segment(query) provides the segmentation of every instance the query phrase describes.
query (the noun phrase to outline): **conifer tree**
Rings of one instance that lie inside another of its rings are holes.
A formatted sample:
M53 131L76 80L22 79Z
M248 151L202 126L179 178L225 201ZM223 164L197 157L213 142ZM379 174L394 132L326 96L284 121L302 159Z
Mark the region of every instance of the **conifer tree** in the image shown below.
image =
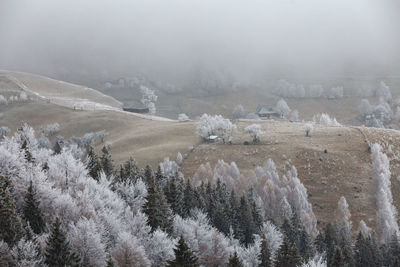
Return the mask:
M0 183L0 240L3 240L11 247L17 243L24 234L22 226L21 219L16 210L14 200L10 192L4 177L0 176L0 180L2 180Z
M99 159L94 150L92 146L89 146L87 154L87 161L86 166L90 176L94 179L97 180L99 180L99 173L101 169L101 164Z
M242 196L240 200L239 215L239 227L242 237L241 242L247 246L249 244L253 242L253 236L256 232L256 229L253 220L250 207L249 206L245 196Z
M267 242L265 238L263 238L261 244L261 250L259 256L259 260L260 262L259 267L271 267L272 265L271 259L271 255Z
M196 207L197 206L196 204L195 193L190 183L190 181L191 180L187 179L185 185L184 191L182 213L183 217L185 217L189 216L190 212L190 210Z
M34 159L31 152L30 152L28 147L27 144L27 140L24 140L24 141L21 147L21 150L24 150L25 156L26 161L31 163L35 160Z
M183 213L183 204L184 194L181 182L182 182L181 179L177 178L173 175L168 181L164 189L165 195L170 206L173 212L177 214L182 215Z
M335 252L334 251L333 257L329 266L334 267L343 267L345 264L345 262L343 258L342 253L340 249L341 248L336 247Z
M199 266L197 257L194 255L188 246L185 242L183 236L181 236L176 248L174 249L175 255L175 259L167 262L167 266L172 267L195 267Z
M106 267L115 267L115 264L113 259L110 254L107 261L107 263Z
M33 188L32 181L30 181L30 184L27 190L27 192L25 196L25 202L23 212L25 220L28 222L32 230L35 234L39 234L43 231L45 227L45 223L43 215L41 210L39 206L41 204L40 203L37 198L35 189Z
M313 253L313 245L310 237L306 230L302 227L299 238L298 249L301 257L306 261L310 258Z
M47 241L47 245L45 253L45 262L48 266L57 267L66 267L64 266L72 267L79 266L80 260L79 256L73 253L70 246L65 233L61 228L61 222L57 217L54 223L53 223L51 231Z
M153 173L152 169L150 165L146 165L146 167L144 173L144 177L146 184L149 184L153 178ZM157 182L159 181L154 181L157 183L160 185L161 184Z
M100 159L101 166L103 170L107 177L109 177L114 174L114 170L113 161L111 156L110 151L108 147L104 146L102 149L102 155Z
M166 179L162 172L160 165L159 164L157 171L155 175L155 179L156 183L160 184L162 185Z
M244 266L238 256L236 252L236 250L233 255L231 255L230 259L229 257L228 265L226 266L231 267L242 267Z
M284 237L283 242L278 251L277 254L275 263L275 267L299 266L301 263L301 259L298 253L297 249L295 245L291 245L289 241L286 237Z
M151 227L154 232L159 226L163 230L169 232L172 230L172 213L162 190L161 190L159 185L155 183L154 178L150 180L148 187L148 193L146 198L146 202L143 208L144 213L148 216L148 223Z

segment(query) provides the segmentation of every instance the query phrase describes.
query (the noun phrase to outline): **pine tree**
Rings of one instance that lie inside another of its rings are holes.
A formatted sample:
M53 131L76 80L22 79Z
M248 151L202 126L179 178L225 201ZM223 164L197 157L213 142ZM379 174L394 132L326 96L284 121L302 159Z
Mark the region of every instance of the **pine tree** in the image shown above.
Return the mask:
M340 249L341 248L336 247L335 252L334 251L333 257L329 266L334 267L343 267L345 264L345 262L343 258L342 253Z
M164 184L164 183L166 179L166 178L163 174L160 166L159 164L157 171L155 175L155 179L156 183L161 184L161 185Z
M182 206L183 204L183 209L182 213L183 217L188 217L190 213L191 209L195 208L196 207L196 203L195 194L193 189L190 183L190 181L191 180L187 179L185 185L183 201Z
M151 180L152 180L154 176L153 177L153 172L151 167L150 165L146 165L146 167L144 173L144 177L146 184L149 184ZM155 182L159 184L160 186L160 183L156 180Z
M107 263L106 267L115 267L115 264L113 259L110 254L107 261Z
M162 190L161 190L159 185L155 183L153 178L150 182L148 186L148 193L146 198L146 202L144 205L143 210L148 217L148 224L152 227L152 231L156 230L159 226L163 230L169 232L172 230L172 213Z
M247 246L249 244L253 242L253 236L256 232L256 228L254 224L253 219L251 212L251 210L249 206L245 196L242 196L240 200L239 215L239 227L242 237L241 242Z
M297 249L295 245L291 245L289 241L286 237L284 237L283 242L278 251L277 254L275 263L275 267L299 266L301 263L301 259L298 253Z
M267 242L265 238L263 238L262 241L261 246L261 250L259 256L259 260L260 262L259 267L271 267L272 265L271 259L271 255Z
M101 166L103 170L107 177L109 177L112 175L114 175L114 170L113 161L111 156L110 151L108 147L104 146L102 149L102 155L100 159Z
M20 240L24 233L23 230L20 216L17 213L15 205L14 200L10 192L4 177L0 176L0 211L0 240L3 240L11 247L17 243Z
M30 184L28 188L27 192L25 196L25 203L23 211L24 217L26 221L28 221L31 228L35 234L39 234L43 231L45 227L45 223L43 215L41 210L39 206L41 204L40 203L37 198L35 189L33 188L32 181L30 181Z
M31 163L34 162L34 159L31 152L30 152L28 147L27 144L27 140L24 140L24 141L21 147L21 150L24 150L25 154L25 157L26 161Z
M99 179L99 173L101 169L101 164L99 159L94 150L92 146L89 146L87 154L87 161L86 166L90 176L94 179L98 181Z
M293 227L287 218L285 218L283 223L281 227L283 233L288 239L291 244L297 244L297 235Z
M174 267L195 267L199 266L197 257L192 253L190 249L185 242L183 236L181 236L176 248L174 249L175 255L175 259L167 262L167 266Z
M183 212L183 203L184 195L182 183L182 180L173 175L168 181L164 189L165 195L170 206L173 212L182 216Z
M237 252L236 254L236 250L232 256L231 254L231 258L230 256L227 266L230 267L242 267L244 266L241 261L238 257Z
M298 246L298 249L301 257L306 261L310 258L313 253L313 249L314 250L311 238L303 226L300 233L300 234Z
M45 262L48 266L57 267L66 267L64 266L72 267L79 266L80 260L78 256L72 252L68 241L65 232L61 228L61 222L57 217L54 223L53 223L50 235L47 241L47 245L45 253Z

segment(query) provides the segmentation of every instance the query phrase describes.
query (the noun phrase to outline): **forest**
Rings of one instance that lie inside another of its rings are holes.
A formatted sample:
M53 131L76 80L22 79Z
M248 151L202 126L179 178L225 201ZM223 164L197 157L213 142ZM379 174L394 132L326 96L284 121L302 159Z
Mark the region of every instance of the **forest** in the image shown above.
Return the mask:
M373 145L371 152L376 188L377 214L377 232L367 226L364 220L360 222L357 231L352 224L348 203L343 196L339 199L334 221L323 226L319 226L307 197L307 191L298 177L295 166L289 166L286 173L280 175L273 161L269 160L261 167L256 167L254 177L245 185L237 179L239 171L235 163L227 164L220 160L213 171L209 165L202 165L192 178L183 176L179 169L180 155L176 162L166 159L154 170L148 165L141 169L132 157L119 167L114 166L109 145L105 145L100 153L96 153L90 143L83 143L80 148L74 143L56 144L54 150L40 145L32 128L25 123L12 137L4 136L0 146L0 266L400 266L400 249L398 237L397 212L391 200L389 162L379 145Z

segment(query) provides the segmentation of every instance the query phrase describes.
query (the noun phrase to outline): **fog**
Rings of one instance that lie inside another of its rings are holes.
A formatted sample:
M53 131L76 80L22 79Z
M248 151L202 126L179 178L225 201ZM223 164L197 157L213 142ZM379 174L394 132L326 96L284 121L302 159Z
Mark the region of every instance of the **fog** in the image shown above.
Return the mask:
M250 1L230 0L147 0L138 1L108 0L0 0L0 68L33 72L51 75L90 75L98 77L118 75L147 75L154 78L178 83L188 77L193 69L198 68L228 72L237 79L253 79L270 76L313 75L387 75L400 73L400 0L276 0Z

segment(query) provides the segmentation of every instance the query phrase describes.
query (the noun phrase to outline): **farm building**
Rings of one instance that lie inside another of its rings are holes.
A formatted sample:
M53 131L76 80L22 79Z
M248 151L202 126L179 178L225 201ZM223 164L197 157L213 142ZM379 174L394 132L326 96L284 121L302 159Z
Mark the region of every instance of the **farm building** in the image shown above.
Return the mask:
M268 106L258 105L256 109L256 113L259 117L263 118L267 118L268 119L272 117L276 117L278 118L280 117L280 113L273 108L267 107Z

